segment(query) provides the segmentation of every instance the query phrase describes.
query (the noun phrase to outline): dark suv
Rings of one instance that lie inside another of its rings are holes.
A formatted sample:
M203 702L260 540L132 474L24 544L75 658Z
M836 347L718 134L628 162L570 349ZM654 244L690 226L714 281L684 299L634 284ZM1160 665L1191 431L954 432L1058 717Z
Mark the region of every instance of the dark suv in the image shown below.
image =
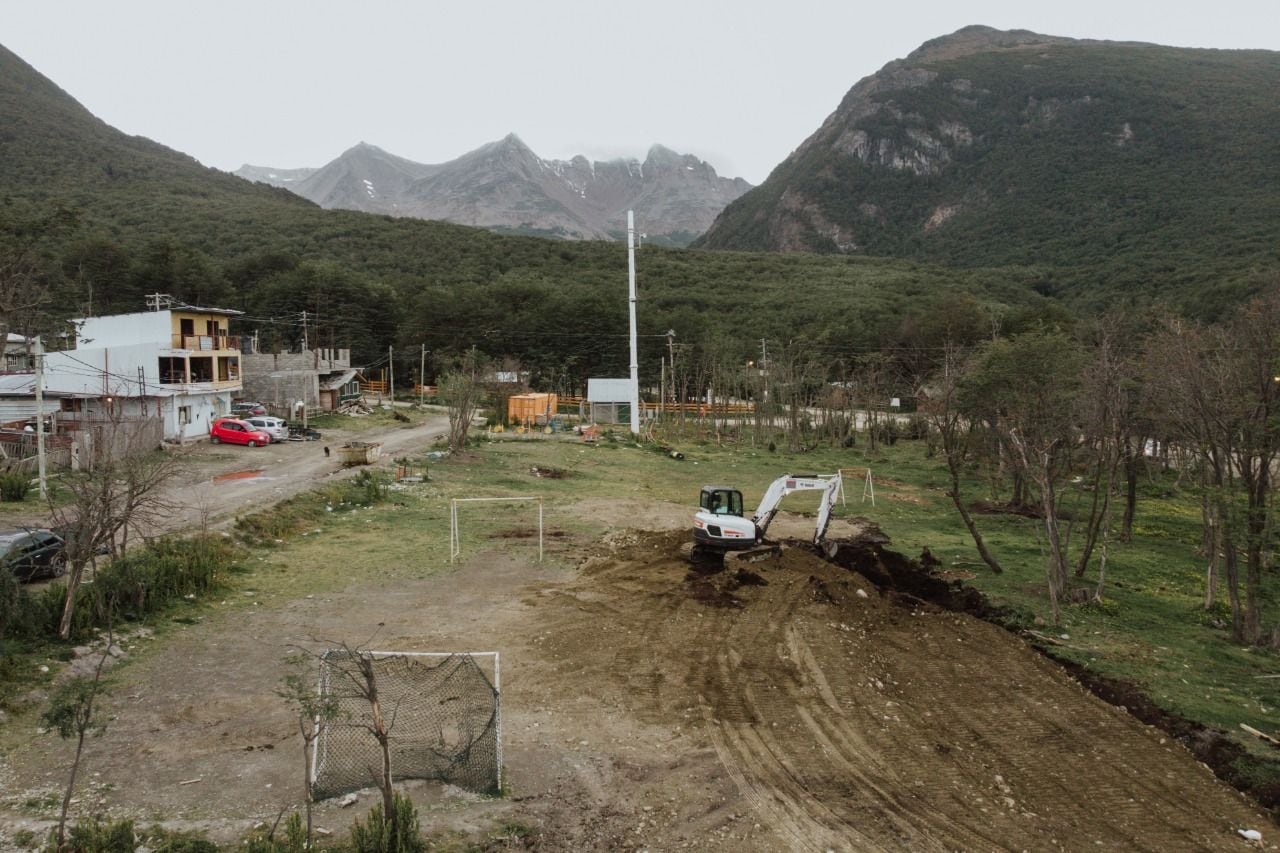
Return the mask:
M261 404L256 402L242 401L232 403L232 417L237 418L244 418L252 416L259 416L267 414L267 409Z
M65 541L52 531L41 529L11 529L0 531L0 566L22 581L30 581L40 576L57 577L65 573L66 569Z

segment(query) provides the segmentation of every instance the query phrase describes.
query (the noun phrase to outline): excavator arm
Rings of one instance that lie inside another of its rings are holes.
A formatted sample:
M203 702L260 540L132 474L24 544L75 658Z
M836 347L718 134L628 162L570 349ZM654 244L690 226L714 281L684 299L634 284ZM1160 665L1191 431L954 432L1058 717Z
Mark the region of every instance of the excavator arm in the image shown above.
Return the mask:
M835 501L839 495L842 482L841 473L829 476L817 475L785 475L777 479L768 487L753 516L758 532L758 539L763 540L769 526L776 514L783 498L797 491L808 490L822 490L822 500L818 516L813 544L818 545L825 536Z

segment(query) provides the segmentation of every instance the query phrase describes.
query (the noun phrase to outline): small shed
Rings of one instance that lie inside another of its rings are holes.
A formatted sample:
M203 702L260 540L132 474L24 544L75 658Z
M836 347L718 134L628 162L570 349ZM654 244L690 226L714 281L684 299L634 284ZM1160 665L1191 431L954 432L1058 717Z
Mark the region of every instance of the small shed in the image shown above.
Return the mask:
M508 423L526 425L546 425L557 412L558 398L555 393L526 393L508 397L508 406L507 419Z
M321 379L319 386L320 407L321 411L333 411L346 402L360 399L362 392L362 383L368 382L358 369L349 369L335 372Z
M616 379L610 378L589 378L586 403L587 410L583 416L596 423L629 423L631 403L631 380L627 378Z

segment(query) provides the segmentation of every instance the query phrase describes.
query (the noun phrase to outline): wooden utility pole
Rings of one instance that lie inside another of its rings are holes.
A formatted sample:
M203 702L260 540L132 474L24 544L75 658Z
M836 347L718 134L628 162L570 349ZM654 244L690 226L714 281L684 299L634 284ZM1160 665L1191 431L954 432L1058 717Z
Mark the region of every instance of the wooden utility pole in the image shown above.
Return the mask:
M425 393L425 342L421 346L420 365L419 380L420 406L424 403Z
M305 310L301 312L303 343L303 353L307 352L309 349L308 335L307 320L307 313Z
M389 353L388 357L389 377L388 386L387 390L393 407L394 407L394 372L393 347L389 345L388 351Z

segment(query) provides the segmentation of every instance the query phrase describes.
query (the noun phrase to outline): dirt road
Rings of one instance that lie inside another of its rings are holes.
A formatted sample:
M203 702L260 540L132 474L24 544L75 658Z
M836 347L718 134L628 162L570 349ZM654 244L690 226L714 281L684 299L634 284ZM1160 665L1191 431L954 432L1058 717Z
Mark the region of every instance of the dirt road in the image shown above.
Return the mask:
M884 596L866 579L797 547L743 575L694 570L674 556L687 532L614 531L602 541L559 539L554 546L576 569L531 562L522 551L498 550L477 555L455 569L380 585L366 581L328 597L303 596L227 611L176 632L126 670L127 684L108 698L112 728L91 745L94 777L81 796L106 811L202 827L224 841L299 799L296 724L272 692L281 675L281 649L317 636L355 636L381 623L380 644L405 650L496 649L502 652L507 799L487 800L427 782L409 785L428 828L471 832L508 820L534 826L544 850L1177 850L1244 849L1236 829L1254 827L1273 843L1275 826L1177 744L1095 698L1013 635L967 616ZM0 771L3 823L23 823L22 804L57 791L69 746L43 734L7 755ZM353 815L330 800L319 809L319 825L341 831ZM672 527L684 527L679 509L666 504L649 508Z
M218 527L249 508L263 508L333 477L352 476L356 471L342 467L335 448L350 439L383 444L379 467L390 466L395 457L409 453L422 453L431 448L433 442L448 432L447 416L433 413L421 424L411 426L397 425L359 432L337 429L324 431L322 441L277 443L259 448L201 443L183 452L185 457L181 472L166 489L167 502L179 509L164 522L164 533L188 530L204 525ZM331 455L325 456L325 447L331 448Z

